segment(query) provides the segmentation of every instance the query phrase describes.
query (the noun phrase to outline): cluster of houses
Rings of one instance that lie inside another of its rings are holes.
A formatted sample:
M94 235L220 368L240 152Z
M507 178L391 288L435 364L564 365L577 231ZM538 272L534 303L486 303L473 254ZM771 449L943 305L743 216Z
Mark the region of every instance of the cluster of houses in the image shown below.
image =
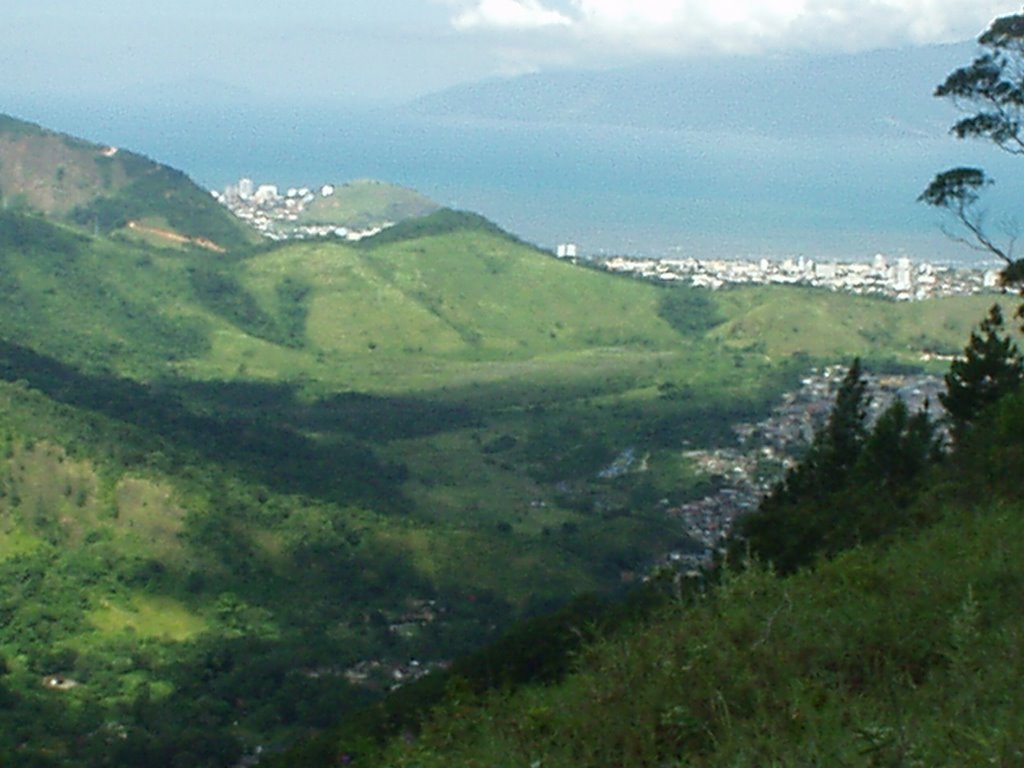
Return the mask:
M378 691L392 691L417 680L435 671L446 669L451 665L448 661L424 662L414 659L404 662L387 661L375 659L360 662L344 671L343 675L347 682L352 685Z
M350 241L357 241L377 234L392 224L385 224L364 229L356 229L330 224L317 224L302 222L302 215L317 198L328 198L336 195L335 185L325 184L314 190L307 187L289 188L283 192L274 184L257 184L251 179L242 177L237 184L228 185L223 191L210 191L214 198L237 216L269 239L276 240L335 237Z
M393 690L415 681L436 670L445 669L451 664L447 660L423 661L415 659L400 661L380 659L371 659L362 661L340 672L350 684L375 690ZM408 599L403 610L387 617L389 633L398 637L410 638L442 617L447 609L435 599Z
M908 258L901 257L892 262L883 254L877 254L871 262L818 262L803 257L785 259L780 261L763 258L756 260L643 259L618 256L594 262L606 270L663 282L675 282L714 289L731 285L754 284L806 285L864 295L876 295L903 301L999 291L998 269L957 268L925 262L915 263Z

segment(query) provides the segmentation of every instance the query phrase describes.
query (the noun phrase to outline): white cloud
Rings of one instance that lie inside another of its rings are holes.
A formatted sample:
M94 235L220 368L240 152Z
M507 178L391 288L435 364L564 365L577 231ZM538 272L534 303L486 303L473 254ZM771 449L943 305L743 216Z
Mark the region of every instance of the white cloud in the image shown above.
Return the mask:
M535 29L541 27L560 27L581 46L593 49L608 45L620 52L678 54L716 52L754 52L793 49L842 50L963 40L978 35L993 17L1020 11L1019 0L545 0L546 6L538 0L474 0L470 6L462 0L448 0L462 9L453 21L457 29Z
M995 16L1020 10L1013 0L785 0L570 0L579 31L640 47L648 46L686 52L693 50L753 51L786 48L846 49L898 44L940 42L963 39L977 34Z
M571 25L571 21L567 16L557 11L546 8L536 0L480 0L473 6L464 10L453 19L453 25L458 29L463 30L476 28L517 29L536 29L546 27Z

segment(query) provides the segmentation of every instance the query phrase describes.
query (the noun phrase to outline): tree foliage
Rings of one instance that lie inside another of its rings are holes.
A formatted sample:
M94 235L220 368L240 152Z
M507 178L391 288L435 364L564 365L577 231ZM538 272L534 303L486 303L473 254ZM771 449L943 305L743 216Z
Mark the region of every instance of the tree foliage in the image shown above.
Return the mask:
M996 18L978 40L982 51L969 65L956 69L934 90L937 97L949 99L965 115L951 127L952 134L961 139L972 138L986 140L1012 155L1024 155L1024 13ZM980 191L993 183L980 169L960 167L939 173L920 197L919 201L943 210L952 216L961 234L950 233L954 239L999 258L1005 265L1003 280L1005 284L1021 285L1024 277L1024 263L1013 256L1015 236L1010 232L1005 243L1000 243L985 225L984 212L980 207Z
M953 231L945 230L951 238L966 245L972 249L990 253L1000 258L1009 268L1014 262L1012 256L1013 242L1001 246L985 229L985 211L980 208L981 191L994 183L981 168L958 167L938 174L919 197L919 201L943 210L952 215L967 236L960 235Z
M970 65L955 70L935 91L935 96L951 99L958 108L969 113L953 126L952 131L958 138L982 138L991 141L1005 151L1015 154L1024 154L1024 137L1021 132L1024 121L1024 71L1021 66L1024 56L1024 15L1018 14L995 19L978 40L983 50Z

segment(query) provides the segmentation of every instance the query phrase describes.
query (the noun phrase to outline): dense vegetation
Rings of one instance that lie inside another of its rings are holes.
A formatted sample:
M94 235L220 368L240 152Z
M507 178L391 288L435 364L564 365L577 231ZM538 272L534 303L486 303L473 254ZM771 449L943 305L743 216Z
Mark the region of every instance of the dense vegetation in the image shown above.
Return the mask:
M219 764L242 746L318 725L374 695L347 682L339 672L367 659L450 658L477 646L516 616L547 610L577 591L616 588L620 575L680 541L655 502L698 491L700 481L677 455L683 440L699 445L727 438L729 423L759 413L810 361L772 363L733 329L733 353L723 359L716 340L702 340L748 311L736 297L662 289L567 266L516 243L477 218L443 212L373 247L314 244L283 247L238 259L117 241L74 232L33 216L8 212L0 220L5 298L3 313L4 458L2 564L9 576L1 654L8 667L7 748L26 764L50 754L84 763L167 762L160 755L172 749L194 764ZM600 481L598 471L631 445L648 454L659 471ZM390 629L413 600L443 605L445 619L398 636ZM900 310L892 305L832 297L837 317ZM66 690L43 687L48 674L79 684ZM728 381L713 397L696 395L712 381ZM592 307L612 304L620 313L595 319ZM169 706L180 719L151 715ZM802 301L819 301L813 293L793 292ZM704 327L684 318L689 305Z
M1002 308L993 306L945 377L946 438L928 410L913 414L898 400L870 425L867 420L869 393L857 359L839 390L830 418L816 434L806 455L738 526L725 557L700 586L648 624L599 641L580 657L575 673L556 686L528 685L483 693L454 683L441 703L401 739L360 741L341 731L325 751L326 759L369 765L694 766L831 765L853 766L1018 765L1024 762L1021 677L1024 506L1018 481L1024 468L1024 360L1004 329ZM965 113L951 131L960 138L981 138L1015 155L1023 148L1024 14L997 18L979 39L981 51L971 64L956 70L935 91ZM1019 289L1024 285L1024 262L1014 254L1015 231L1002 242L985 225L980 194L993 182L978 168L957 168L938 174L920 199L951 214L963 242L1004 261L1003 284ZM677 301L665 306L665 317L675 317Z
M284 758L284 764L546 766L1021 765L1021 639L1024 632L1018 596L1024 583L1019 475L1024 468L1024 360L1004 329L1002 308L994 305L945 376L945 423L937 424L927 409L913 414L899 399L869 424L867 383L856 359L838 392L833 409L804 456L737 527L717 569L675 592L678 603L640 627L632 626L593 642L578 660L574 674L551 686L523 675L498 690L481 690L471 673L451 679L446 693L405 723L406 731L360 729L358 719L309 750ZM1015 155L1022 148L1022 67L1024 14L997 18L980 38L981 52L972 63L953 72L935 91L966 114L952 129L957 137L981 138ZM965 243L1004 261L1003 283L1020 289L1024 282L1024 262L1013 253L1015 231L1004 245L986 228L979 201L990 181L979 168L958 168L938 174L920 199L951 214ZM662 302L662 316L678 329L720 333L731 324L712 307L703 307L710 329L689 319L690 297ZM547 637L538 631L533 642L543 646Z

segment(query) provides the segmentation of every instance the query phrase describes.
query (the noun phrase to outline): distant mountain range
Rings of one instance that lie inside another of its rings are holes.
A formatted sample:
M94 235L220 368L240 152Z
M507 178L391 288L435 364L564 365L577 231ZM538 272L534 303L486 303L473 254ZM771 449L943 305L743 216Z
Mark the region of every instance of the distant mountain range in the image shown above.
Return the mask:
M960 44L824 56L794 55L769 58L729 57L658 63L607 71L541 73L459 86L418 99L408 107L416 114L494 120L571 122L679 130L744 132L784 137L847 134L866 135L943 134L949 122L950 108L931 97L935 87L952 69L970 60L973 46Z

